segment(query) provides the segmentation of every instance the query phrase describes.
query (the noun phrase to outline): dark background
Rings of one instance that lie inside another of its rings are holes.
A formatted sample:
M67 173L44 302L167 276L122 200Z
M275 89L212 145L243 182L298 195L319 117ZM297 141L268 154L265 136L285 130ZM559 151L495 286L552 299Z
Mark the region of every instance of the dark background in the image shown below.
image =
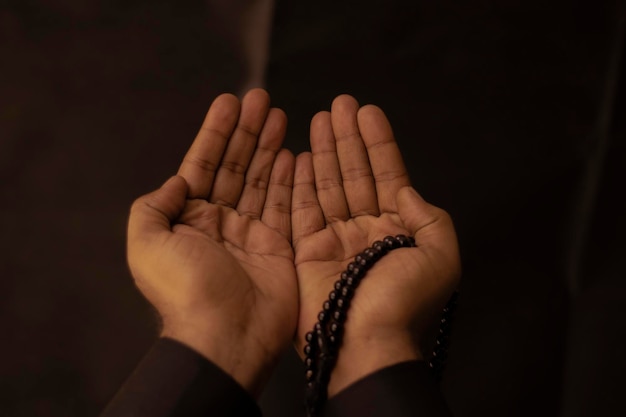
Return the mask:
M624 55L625 1L537 1L279 1L275 4L265 85L276 104L290 116L287 146L295 152L307 149L308 120L340 93L352 93L360 102L381 105L391 120L416 188L430 201L448 210L455 220L462 249L464 276L449 361L442 387L456 416L585 416L626 414L626 325L625 210L626 155ZM221 92L239 92L250 86L251 64L244 45L242 11L255 6L255 1L224 2L201 0L183 2L136 0L123 1L17 0L0 3L0 416L97 416L157 336L155 314L134 287L125 263L125 222L130 203L174 173L213 98ZM260 402L267 415L294 416L300 409L302 377L296 356L291 351L280 365Z

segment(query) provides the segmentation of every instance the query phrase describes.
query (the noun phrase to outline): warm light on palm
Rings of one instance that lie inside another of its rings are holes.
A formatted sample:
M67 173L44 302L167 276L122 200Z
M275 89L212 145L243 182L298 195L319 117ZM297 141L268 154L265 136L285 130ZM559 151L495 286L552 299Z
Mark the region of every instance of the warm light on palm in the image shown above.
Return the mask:
M400 361L420 358L420 339L453 290L459 275L459 266L454 229L447 213L425 202L412 188L390 126L383 112L375 106L361 106L350 96L340 96L333 102L331 112L319 112L311 122L311 152L299 155L296 162L292 208L292 232L300 295L300 311L296 347L302 357L305 333L312 330L322 306L342 272L357 254L386 236L402 234L414 237L418 247L397 249L381 258L366 274L356 290L347 313L344 338L351 345L340 349L338 371L331 381L329 392L334 392L370 372ZM373 355L359 356L368 363L354 367L354 359L346 361L346 355L361 355L371 349L370 342L382 349L372 350Z

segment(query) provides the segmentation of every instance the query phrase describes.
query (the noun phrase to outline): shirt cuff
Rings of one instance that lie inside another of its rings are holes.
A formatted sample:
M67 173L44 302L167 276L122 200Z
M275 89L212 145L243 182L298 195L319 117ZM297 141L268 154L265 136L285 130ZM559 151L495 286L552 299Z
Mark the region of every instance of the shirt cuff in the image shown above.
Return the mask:
M409 361L390 366L374 373L354 383L327 401L322 414L325 417L353 416L366 417L402 417L407 416L450 417L451 414L426 362L420 361Z
M260 409L252 397L233 378L203 356L183 344L168 338L161 338L152 347L104 411L101 417L128 417L132 416L171 417L178 416L197 417L210 415L252 417L261 416Z

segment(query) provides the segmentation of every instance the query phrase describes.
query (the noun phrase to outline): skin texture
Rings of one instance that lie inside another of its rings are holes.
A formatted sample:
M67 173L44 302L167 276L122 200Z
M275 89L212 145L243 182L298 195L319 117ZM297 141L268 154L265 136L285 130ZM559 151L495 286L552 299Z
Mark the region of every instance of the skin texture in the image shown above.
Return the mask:
M255 88L240 100L229 94L221 95L214 101L176 176L172 177L161 188L136 200L131 209L128 228L128 262L137 287L159 312L163 321L162 335L180 341L214 362L257 397L278 358L294 339L298 352L302 352L305 333L311 330L322 305L339 276L356 254L387 235L404 234L414 236L419 247L396 249L375 264L356 291L345 326L344 342L328 388L331 396L371 372L402 361L421 358L425 335L458 283L461 268L453 223L446 212L425 202L411 187L402 158L385 115L377 106L360 106L354 98L343 95L335 99L330 112L320 112L311 121L311 152L295 156L281 148L286 128L286 116L280 109L271 108L268 93Z
M138 199L132 206L128 232L128 260L136 285L163 317L162 335L178 340L206 356L228 373L253 395L258 395L276 360L292 341L298 313L297 285L290 238L290 210L294 163L294 155L281 148L287 119L281 110L269 108L269 97L265 91L256 89L248 93L241 101L231 95L222 95L214 101L197 136L182 163L177 176L173 177L158 190Z
M335 98L330 111L317 113L311 123L311 152L297 156L292 207L293 242L300 294L300 312L296 344L297 351L302 352L305 334L312 329L322 305L340 274L358 253L386 235L404 234L414 236L418 247L394 250L374 265L356 291L345 325L344 341L329 386L330 397L369 373L402 361L422 358L421 348L427 331L437 317L458 282L460 274L460 264L456 237L450 217L446 212L425 202L412 188L389 123L381 109L371 105L360 107L354 98L345 95Z

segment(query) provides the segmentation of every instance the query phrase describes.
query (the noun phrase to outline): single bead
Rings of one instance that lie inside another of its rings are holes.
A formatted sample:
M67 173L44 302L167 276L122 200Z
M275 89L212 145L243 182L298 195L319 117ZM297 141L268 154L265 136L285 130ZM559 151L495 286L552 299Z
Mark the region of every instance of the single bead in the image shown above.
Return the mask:
M352 272L355 267L356 267L356 263L354 262L352 262L348 264L347 269L348 272Z
M312 349L310 344L306 344L303 350L303 351L306 356L309 356L311 353Z
M349 299L343 297L339 297L341 298L338 298L336 304L338 308L343 309L347 309L349 306Z
M319 334L321 334L323 330L321 323L317 322L314 326L314 331L318 333Z
M340 280L343 281L344 281L350 276L349 272L343 271L340 276Z
M343 334L344 330L344 327L339 323L334 323L335 325L334 330L331 329L331 335L328 337L334 336L338 338L341 338Z
M448 335L446 334L439 334L436 339L436 343L439 345L446 346L448 345L450 340Z
M305 367L311 369L313 368L314 363L313 358L310 357L306 357L305 360Z
M305 374L305 377L307 381L312 381L314 378L314 372L311 370L307 370Z
M326 343L326 337L318 337L317 340L317 346L322 353L323 355L327 348Z
M363 252L368 261L370 262L374 262L378 257L378 251L372 248L368 248Z
M407 247L411 246L410 242L407 236L403 235L397 235L395 238L398 243L399 243L401 247Z
M435 349L439 349L444 348L444 349L448 346L449 342L449 338L441 335L439 336L438 336L436 340L436 344Z
M334 285L335 290L342 290L340 289L344 286L343 285L341 281L336 281Z
M331 309L331 305L330 300L329 302L328 300L324 302L322 307L324 311L327 311Z
M328 379L330 375L328 375L332 369L335 364L336 357L332 355L322 355L319 360L319 370L325 370L325 372L318 372L319 377L320 375L320 380Z
M329 341L331 345L335 346L338 345L339 340L340 340L338 336L334 334L331 334L329 337Z
M354 279L358 280L363 277L365 270L364 268L360 266L356 266L353 270L352 272L353 278Z
M442 362L446 360L447 354L445 351L434 351L433 353L433 357Z
M341 328L340 324L336 322L332 322L330 326L330 331L333 333L337 333Z
M386 236L383 240L385 246L389 249L394 249L400 247L400 244L394 237L390 236Z
M373 263L373 261L364 253L365 254L361 255L360 260L357 262L359 267L363 269L368 269Z
M328 298L331 302L332 301L336 300L337 296L337 292L338 291L334 290L329 293Z
M321 311L318 315L318 319L320 323L324 323L327 319L328 318L326 313L325 311Z
M440 328L446 330L450 328L450 322L447 318L443 317L440 321Z
M351 287L343 287L341 290L341 296L344 298L351 298L353 295L353 291Z
M413 236L409 236L408 238L411 245L412 246L416 246L416 242L414 237Z
M353 286L355 281L354 277L352 276L351 276L345 281L345 285L348 286Z
M309 381L306 385L306 397L305 399L307 403L310 407L314 407L312 406L319 401L319 388L315 381Z
M375 241L373 248L377 251L379 255L378 256L379 258L383 256L387 253L389 249L387 247L383 242L379 241L377 241L376 243Z
M333 314L333 318L338 322L343 323L343 322L345 319L345 314L344 312L340 310L336 310Z
M305 340L310 343L313 339L313 332L307 332L305 336Z

